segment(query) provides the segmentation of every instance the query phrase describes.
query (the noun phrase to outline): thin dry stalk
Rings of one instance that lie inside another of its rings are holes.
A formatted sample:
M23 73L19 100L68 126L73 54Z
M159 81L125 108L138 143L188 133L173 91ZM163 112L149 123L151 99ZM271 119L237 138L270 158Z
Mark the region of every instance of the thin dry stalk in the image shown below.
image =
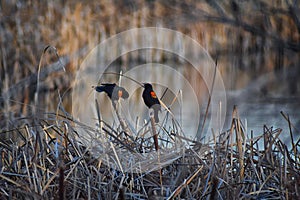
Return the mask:
M186 181L185 179L184 181L181 185L177 187L173 193L172 193L168 199L173 199L177 196L179 195L183 188L188 186L193 180L201 171L203 167L200 167L200 168L196 170L193 174L188 177Z
M122 128L126 134L126 136L131 136L129 137L133 136L133 132L134 131L130 130L128 123L122 115L121 111L120 113L121 108L121 104L119 103L118 102L118 106L114 106L115 112L117 116L119 121Z
M241 127L241 123L239 117L237 108L235 105L233 112L233 121L235 125L236 139L238 150L240 173L240 179L243 180L244 178L244 150L243 145L245 137L245 136Z
M153 116L150 117L151 124L152 134L154 142L154 146L156 151L159 151L158 136L156 130L155 121Z

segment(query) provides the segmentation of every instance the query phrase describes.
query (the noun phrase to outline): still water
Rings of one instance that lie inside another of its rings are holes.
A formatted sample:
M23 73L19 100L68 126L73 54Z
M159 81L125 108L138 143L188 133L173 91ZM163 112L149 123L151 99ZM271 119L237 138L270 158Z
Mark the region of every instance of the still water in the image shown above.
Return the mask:
M240 117L244 125L247 124L247 133L249 134L252 129L254 135L261 135L263 132L263 128L265 124L269 129L273 126L273 130L278 128L283 129L280 138L288 145L290 142L290 134L288 121L284 117L281 113L281 111L286 115L288 115L291 123L292 123L292 131L294 136L294 140L298 140L300 136L299 132L300 128L300 104L299 97L278 97L274 98L268 97L261 97L254 100L252 99L242 101L237 98L228 101L233 102L230 104L237 104ZM227 115L229 119L231 115Z
M109 101L105 95L97 93L90 95L91 86L107 82L114 82L128 89L130 96L128 100L121 102L124 109L124 116L131 121L132 126L141 127L149 113L141 99L142 83L148 82L153 84L156 92L168 108L172 110L172 117L178 121L187 137L191 138L209 136L212 131L219 132L228 130L230 126L232 107L237 104L240 118L245 125L247 134L252 130L256 136L261 134L264 126L283 129L282 137L289 135L288 122L281 116L280 110L289 115L292 122L299 129L300 112L299 95L287 93L289 85L287 78L279 75L259 73L255 73L256 80L249 79L245 81L241 71L237 70L238 66L230 66L228 61L220 60L216 69L215 62L204 48L192 39L178 32L166 29L152 28L130 30L119 34L115 37L110 38L93 49L86 57L79 70L73 92L73 113L76 119L93 126L97 117L95 109L95 97L101 104L100 108L104 119L113 124ZM236 80L230 90L226 87L229 80ZM206 122L201 136L198 135L205 118ZM163 111L160 116L163 120L167 112ZM209 101L210 103L206 119L206 108ZM253 73L246 71L248 79ZM298 141L297 132L294 128L295 137ZM234 69L234 73L231 72L228 68ZM135 124L137 118L140 124ZM113 53L112 48L118 50ZM211 94L211 103L208 99ZM282 138L287 142L287 138Z

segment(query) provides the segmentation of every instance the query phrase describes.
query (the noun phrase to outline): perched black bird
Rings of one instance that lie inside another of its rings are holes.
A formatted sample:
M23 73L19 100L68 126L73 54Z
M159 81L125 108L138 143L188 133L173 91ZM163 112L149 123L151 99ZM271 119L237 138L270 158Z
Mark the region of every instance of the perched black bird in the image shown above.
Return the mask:
M98 92L104 92L108 95L112 102L117 101L118 101L120 97L124 99L127 99L129 97L129 93L125 90L125 88L117 86L115 83L103 83L99 86L96 86L95 89Z
M149 109L152 108L154 111L154 118L156 123L160 122L159 121L158 114L159 111L161 111L161 106L158 98L153 90L153 89L152 85L148 83L144 83L144 90L142 95L144 102Z

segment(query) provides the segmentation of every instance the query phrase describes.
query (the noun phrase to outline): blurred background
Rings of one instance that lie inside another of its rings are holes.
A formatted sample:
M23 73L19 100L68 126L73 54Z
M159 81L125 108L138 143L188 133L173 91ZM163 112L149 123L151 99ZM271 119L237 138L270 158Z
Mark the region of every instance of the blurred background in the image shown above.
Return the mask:
M237 104L240 117L247 125L248 129L257 132L262 132L264 125L276 128L283 128L288 134L289 128L288 123L280 113L281 110L291 118L293 133L299 134L300 126L300 9L299 1L287 0L255 0L251 1L237 0L210 0L188 1L174 0L169 1L159 0L128 0L122 1L112 0L90 1L86 2L69 0L33 1L2 0L0 5L0 130L9 127L12 119L31 115L34 109L44 112L52 112L57 109L58 103L62 100L65 109L70 112L73 108L71 99L72 83L76 72L87 53L102 41L113 35L132 28L143 27L164 27L179 31L191 37L201 44L218 64L226 88L228 104L227 106L228 120L224 128L229 128L232 106ZM125 71L132 66L139 64L147 63L149 59L153 62L171 64L179 68L188 64L184 60L163 51L158 51L149 58L147 53L137 51L121 57L111 64L115 68ZM198 88L199 94L204 110L207 102L207 87L199 77L193 77L193 71L185 68L184 75L193 82L194 88ZM38 105L34 101L34 94L36 90L38 67L44 48L48 45L55 47L61 59L66 65L66 73L61 67L57 67L58 60L54 50L50 48L41 59L41 68ZM117 54L118 49L112 48L110 54Z

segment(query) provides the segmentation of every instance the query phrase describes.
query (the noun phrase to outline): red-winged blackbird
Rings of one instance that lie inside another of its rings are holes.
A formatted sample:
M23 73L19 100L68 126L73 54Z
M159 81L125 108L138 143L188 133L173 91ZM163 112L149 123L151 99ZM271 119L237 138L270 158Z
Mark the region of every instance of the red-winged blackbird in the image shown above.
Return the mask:
M122 87L117 86L115 83L102 83L101 86L96 86L95 89L98 92L102 92L104 91L109 97L112 101L113 102L119 100L120 97L124 99L127 99L129 97L129 93Z
M157 123L159 122L158 113L160 110L161 112L161 106L158 98L153 90L153 89L152 85L148 83L144 83L144 90L142 95L144 102L148 108L152 108L154 110L154 114L155 122Z

